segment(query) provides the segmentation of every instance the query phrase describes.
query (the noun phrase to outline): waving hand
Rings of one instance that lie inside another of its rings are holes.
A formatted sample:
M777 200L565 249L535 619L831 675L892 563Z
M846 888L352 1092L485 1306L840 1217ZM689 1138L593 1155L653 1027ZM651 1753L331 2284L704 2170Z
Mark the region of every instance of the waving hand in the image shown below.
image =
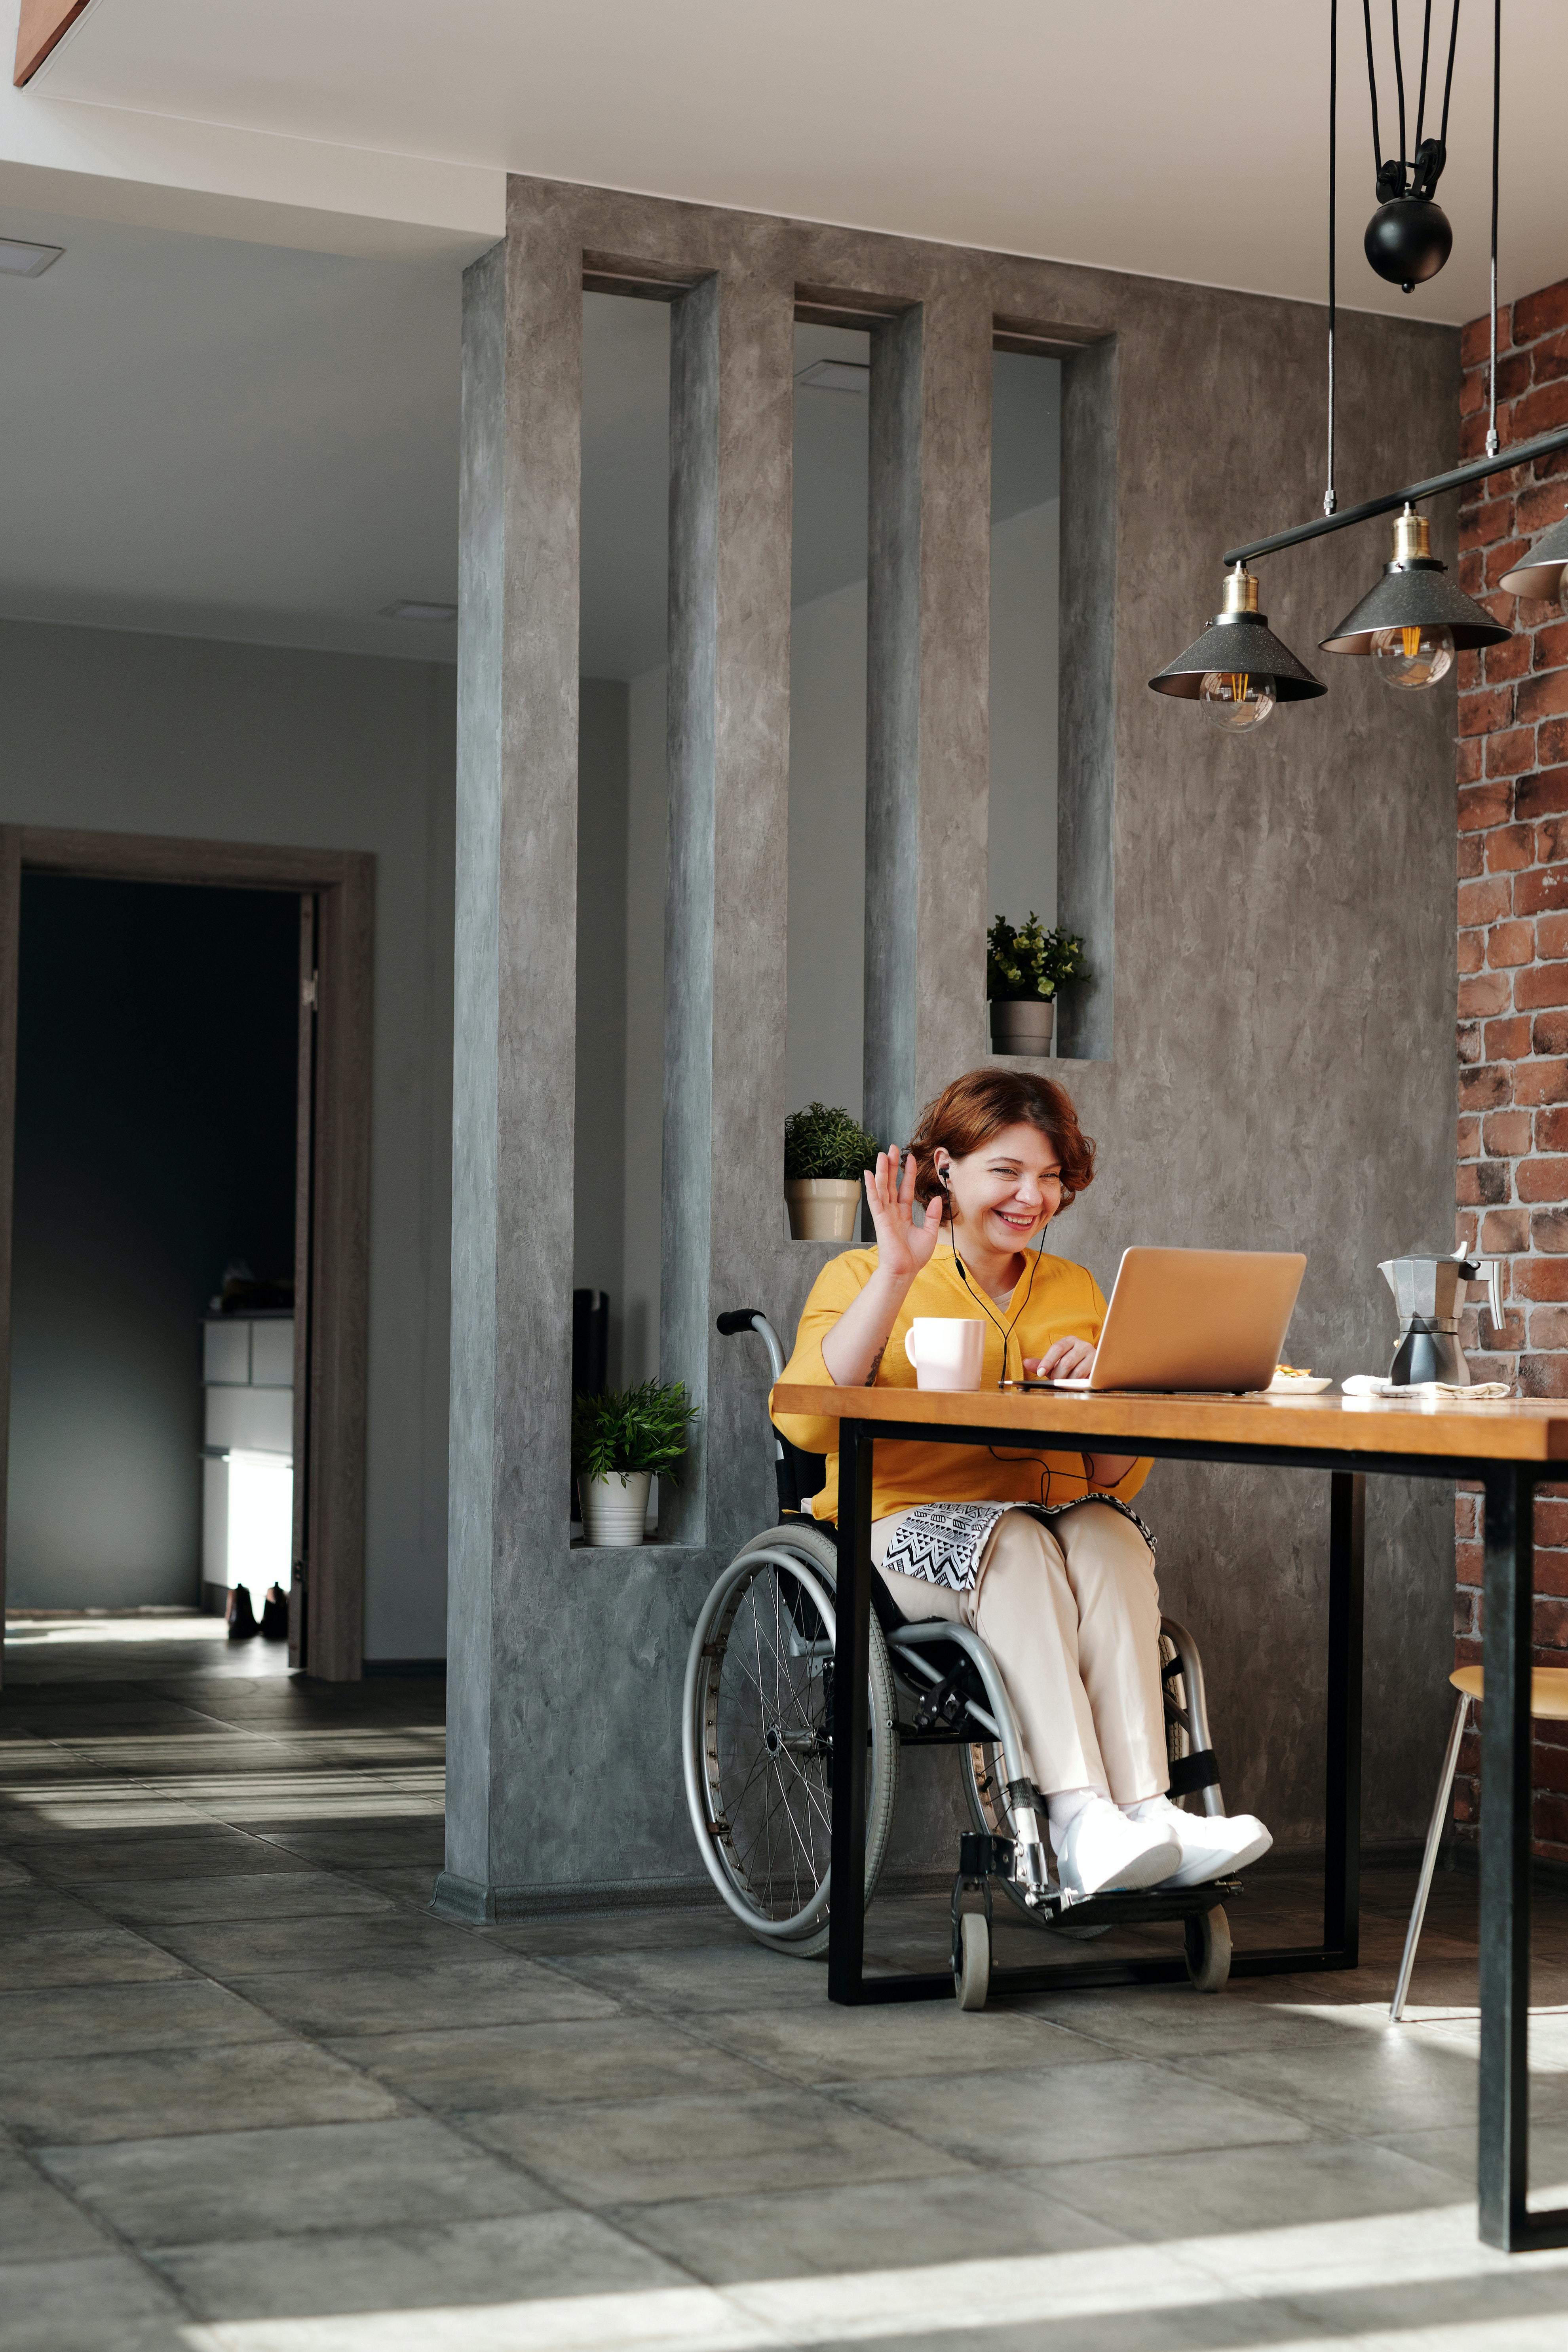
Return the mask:
M900 1180L899 1147L879 1153L874 1171L868 1171L865 1179L868 1202L876 1231L879 1270L907 1285L925 1267L933 1254L941 1229L942 1204L939 1199L927 1205L924 1225L916 1225L913 1217L916 1163L913 1155L904 1155Z

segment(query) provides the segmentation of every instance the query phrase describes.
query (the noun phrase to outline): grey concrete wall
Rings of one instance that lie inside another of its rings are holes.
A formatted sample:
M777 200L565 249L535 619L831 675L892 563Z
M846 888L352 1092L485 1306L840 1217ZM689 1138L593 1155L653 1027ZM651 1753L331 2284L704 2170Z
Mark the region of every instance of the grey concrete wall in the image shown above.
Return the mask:
M370 1248L365 1645L369 1659L438 1656L445 1612L447 1274L450 1108L454 675L450 666L0 620L0 709L5 713L0 822L369 851L376 856Z
M710 1331L713 1307L754 1293L793 1316L824 1252L778 1240L776 1135L783 1105L790 320L799 287L921 308L875 339L893 362L905 524L873 558L866 1100L891 1123L984 1052L988 442L991 320L1026 321L1094 348L1065 371L1063 599L1080 622L1062 710L1100 864L1062 852L1061 913L1084 870L1116 908L1093 1059L1062 1069L1100 1147L1102 1176L1060 1236L1108 1284L1123 1244L1146 1239L1304 1245L1311 1262L1290 1352L1335 1373L1380 1361L1387 1338L1375 1259L1451 1226L1452 1013L1449 705L1400 702L1348 663L1324 702L1279 713L1257 741L1227 743L1144 684L1214 610L1226 541L1318 509L1322 314L1304 306L514 179L505 256L475 267L466 543L459 959L458 1195L454 1241L454 1648L469 1643L474 1672L454 1682L452 1903L482 1908L542 1887L696 1878L677 1780L678 1693L685 1630L716 1558L764 1516L761 1366ZM568 1550L557 1494L565 1372L563 1207L538 1218L536 1145L506 1161L493 1131L569 1100L574 845L563 831L575 799L574 317L567 314L586 252L690 273L677 320L663 1371L688 1376L705 1404L696 1487L666 1547L621 1555ZM1163 1467L1148 1488L1168 1600L1205 1637L1231 1799L1258 1806L1288 1845L1319 1836L1326 1480ZM1440 1738L1451 1567L1448 1501L1440 1489L1380 1493L1371 1509L1368 1825L1373 1835L1411 1835L1423 1818ZM1342 498L1438 468L1453 455L1457 341L1448 331L1352 316L1341 328ZM1327 541L1268 568L1264 598L1281 634L1306 654L1384 558L1365 532ZM516 1191L536 1210L531 1255L497 1247ZM900 924L918 948L910 969L884 952Z

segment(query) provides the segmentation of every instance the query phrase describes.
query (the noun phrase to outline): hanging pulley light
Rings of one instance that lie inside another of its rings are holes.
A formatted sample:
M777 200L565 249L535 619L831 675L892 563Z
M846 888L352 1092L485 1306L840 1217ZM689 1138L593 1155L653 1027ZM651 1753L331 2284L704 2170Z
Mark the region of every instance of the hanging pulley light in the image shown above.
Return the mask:
M1310 698L1323 694L1327 689L1268 627L1267 617L1258 610L1258 581L1242 562L1225 576L1223 608L1191 647L1148 682L1156 692L1198 702L1209 720L1224 732L1246 732L1267 719L1277 702Z
M1500 589L1519 596L1551 602L1564 596L1564 574L1568 568L1568 515L1548 529L1531 549L1526 561L1503 575L1499 583Z
M1363 0L1378 208L1368 224L1363 243L1367 261L1376 274L1407 292L1439 273L1451 255L1454 236L1447 215L1433 198L1447 160L1447 135L1460 0L1453 0L1440 130L1436 138L1424 138L1431 33L1431 0L1426 0L1414 157L1405 159L1405 100L1401 46L1398 0L1391 0L1393 51L1397 91L1400 151L1397 160L1382 157L1371 0Z
M1396 514L1393 557L1376 585L1321 643L1324 651L1371 656L1385 682L1406 692L1433 686L1451 669L1455 652L1500 643L1511 633L1454 583L1431 552L1429 526L1417 504L1568 448L1568 427L1559 427L1500 453L1497 422L1497 275L1500 114L1501 0L1494 0L1490 255L1491 331L1486 456L1435 477L1340 512L1334 487L1335 227L1338 0L1330 0L1329 272L1327 485L1321 519L1226 551L1226 608L1185 654L1148 682L1156 691L1201 701L1219 724L1235 732L1251 729L1280 700L1309 698L1325 690L1266 627L1257 611L1257 588L1247 566L1257 559L1381 515ZM1426 0L1415 177L1406 182L1403 160L1398 167L1402 190L1385 197L1384 210L1407 201L1427 203L1444 160L1458 16L1455 0L1440 135L1436 142L1422 139L1432 8ZM1499 584L1516 594L1568 599L1568 521L1565 516ZM1225 629L1249 618L1259 631L1250 667L1233 660ZM1398 44L1398 0L1393 0L1402 155L1405 128L1403 76ZM1382 272L1407 287L1442 266L1441 258L1403 278L1392 268ZM1363 0L1372 79L1370 0ZM1377 147L1375 84L1373 80L1373 137ZM1381 182L1396 168L1379 163Z
M1407 503L1394 523L1394 553L1380 581L1321 645L1323 651L1372 656L1383 682L1401 690L1417 690L1435 685L1451 669L1455 651L1478 648L1503 641L1510 634L1449 579L1445 566L1431 555L1429 523Z

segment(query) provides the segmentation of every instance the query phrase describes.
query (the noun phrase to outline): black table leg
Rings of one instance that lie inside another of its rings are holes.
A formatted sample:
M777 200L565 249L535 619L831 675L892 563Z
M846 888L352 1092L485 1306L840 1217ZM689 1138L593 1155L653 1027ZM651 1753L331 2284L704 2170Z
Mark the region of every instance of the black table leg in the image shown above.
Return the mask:
M1365 1479L1362 1473L1331 1473L1331 1508L1323 1943L1345 1969L1356 1967L1359 1955L1359 1893L1363 1735L1363 1669Z
M828 1989L831 2000L852 2005L861 1998L864 1929L869 1588L873 1440L866 1425L847 1421L840 1423L837 1558L835 1659Z
M1502 1466L1486 1475L1480 1849L1480 2036L1479 2151L1479 2229L1484 2241L1505 2251L1568 2244L1568 2209L1535 2214L1528 2212L1529 2035L1532 1745L1531 1683L1533 1641L1533 1479L1530 1471Z

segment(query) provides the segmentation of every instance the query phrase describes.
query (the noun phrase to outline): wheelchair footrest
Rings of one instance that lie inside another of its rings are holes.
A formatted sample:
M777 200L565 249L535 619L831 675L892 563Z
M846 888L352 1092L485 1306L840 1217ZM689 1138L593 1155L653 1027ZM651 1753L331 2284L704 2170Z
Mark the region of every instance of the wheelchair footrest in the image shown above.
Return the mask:
M1037 1926L1048 1927L1069 1920L1074 1927L1131 1926L1198 1917L1232 1899L1243 1890L1240 1879L1226 1876L1194 1887L1111 1891L1070 1901L1054 1887L1027 1916ZM970 1832L961 1833L958 1872L954 1880L953 1905L955 1918L966 1890L982 1894L989 1917L991 1877L1013 1878L1015 1864L1015 1843L1002 1837Z

